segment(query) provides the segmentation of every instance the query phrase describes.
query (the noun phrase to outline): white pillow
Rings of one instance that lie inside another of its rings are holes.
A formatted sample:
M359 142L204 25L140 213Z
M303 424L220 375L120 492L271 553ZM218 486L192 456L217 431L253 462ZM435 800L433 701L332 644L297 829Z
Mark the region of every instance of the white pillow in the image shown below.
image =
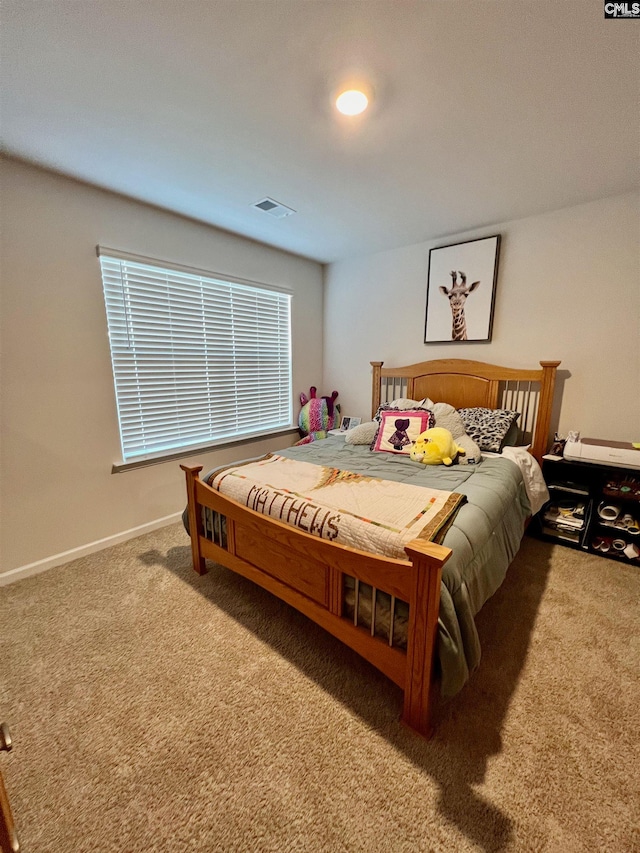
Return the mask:
M369 421L361 424L348 430L345 435L345 444L360 445L370 445L373 441L376 435L379 425L377 421Z
M408 410L416 407L432 409L435 404L428 397L418 401L406 398L399 398L389 404L390 406L404 410Z

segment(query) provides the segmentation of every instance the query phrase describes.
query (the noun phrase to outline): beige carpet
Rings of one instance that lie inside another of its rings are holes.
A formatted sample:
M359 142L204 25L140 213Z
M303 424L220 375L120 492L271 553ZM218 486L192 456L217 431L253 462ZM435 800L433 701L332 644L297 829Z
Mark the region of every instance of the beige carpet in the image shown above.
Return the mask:
M0 590L1 685L0 715L11 727L16 749L0 758L26 853L65 853L161 851L407 851L640 851L640 689L638 680L640 573L634 568L526 538L504 584L478 617L484 652L483 663L461 695L441 709L436 739L426 743L399 724L401 691L343 646L261 589L217 566L203 579L191 572L189 544L180 526L176 525Z

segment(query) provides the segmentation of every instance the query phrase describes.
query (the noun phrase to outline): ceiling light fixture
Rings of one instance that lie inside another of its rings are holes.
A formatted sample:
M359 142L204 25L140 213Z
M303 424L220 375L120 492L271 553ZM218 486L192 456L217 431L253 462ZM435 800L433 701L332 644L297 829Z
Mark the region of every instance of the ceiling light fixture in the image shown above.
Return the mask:
M363 112L367 107L369 103L369 99L365 93L356 89L349 89L341 93L336 100L336 108L343 114L349 116L354 116Z

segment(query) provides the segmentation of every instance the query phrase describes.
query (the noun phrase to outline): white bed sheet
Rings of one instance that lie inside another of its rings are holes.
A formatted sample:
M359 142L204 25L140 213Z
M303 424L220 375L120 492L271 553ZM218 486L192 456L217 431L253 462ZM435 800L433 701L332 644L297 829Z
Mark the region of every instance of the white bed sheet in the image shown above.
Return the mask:
M501 453L482 452L482 456L491 457L502 456L511 460L518 466L522 473L526 492L531 506L531 515L537 514L550 497L540 466L536 460L529 451L529 446L514 447L506 446Z

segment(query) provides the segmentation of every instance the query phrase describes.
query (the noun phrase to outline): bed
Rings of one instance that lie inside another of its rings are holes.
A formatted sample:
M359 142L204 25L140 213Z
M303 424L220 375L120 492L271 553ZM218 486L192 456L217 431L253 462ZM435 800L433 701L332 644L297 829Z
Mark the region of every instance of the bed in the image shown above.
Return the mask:
M190 532L193 566L200 575L206 571L205 560L221 564L265 588L307 616L374 665L404 690L403 722L427 738L432 734L433 689L438 683L444 696L455 695L479 661L480 651L473 616L500 584L519 546L530 510L523 474L510 458L484 456L478 465L422 466L405 456L371 452L368 447L347 444L342 436L280 451L261 464L281 463L285 468L295 460L358 478L373 479L390 489L433 488L461 499L442 526L442 542L416 537L403 546L401 555L391 557L325 539L263 513L255 501L233 498L217 489L225 474L218 470L201 480L202 467L181 466L185 473L188 502L185 514ZM531 456L539 461L548 443L558 361L540 361L540 369L522 370L466 360L446 359L387 369L382 362L372 362L372 418L383 402L404 398L447 402L456 408L508 409L519 412L520 443L529 444ZM238 475L241 469L220 469Z

